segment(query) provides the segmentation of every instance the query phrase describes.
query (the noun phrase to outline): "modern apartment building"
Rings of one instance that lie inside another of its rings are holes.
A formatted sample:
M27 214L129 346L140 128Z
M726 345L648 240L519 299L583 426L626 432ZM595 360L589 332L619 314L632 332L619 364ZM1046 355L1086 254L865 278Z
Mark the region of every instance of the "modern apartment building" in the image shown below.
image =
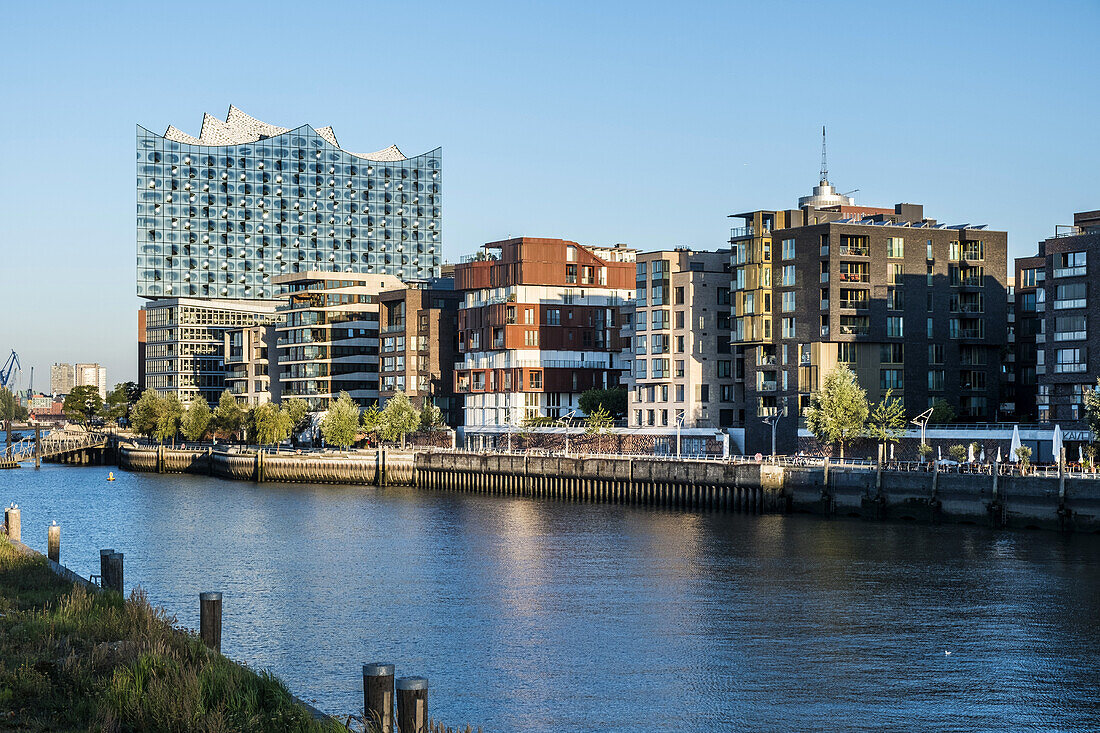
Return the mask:
M358 404L365 407L379 399L379 296L382 292L404 288L402 281L396 275L309 271L300 273L276 276L272 282L284 288L287 300L277 308L285 320L276 325L279 390L282 397L301 397L314 409L326 409L330 400L335 399L341 391L347 391Z
M464 304L458 314L458 342L460 359L455 366L455 391L464 398L465 435L504 433L534 417L584 417L577 404L580 394L590 389L618 386L627 365L622 355L619 312L634 296L636 250L623 246L595 247L564 240L524 237L486 244L479 256L455 267L455 288L464 293Z
M278 402L280 398L277 363L273 358L276 353L276 330L274 325L269 324L230 329L225 332L224 348L225 387L241 404L253 406L273 401Z
M75 384L75 376L73 364L62 364L56 363L51 366L50 374L51 392L55 395L65 395L70 392Z
M379 361L379 392L381 405L398 392L404 392L418 410L427 401L439 407L448 426L455 427L462 425L462 407L454 392L454 365L458 351L458 309L463 300L463 294L455 291L453 278L442 278L429 281L410 281L405 288L383 292L379 295L381 351Z
M321 270L398 275L407 278L437 277L441 260L441 151L437 149L408 159L395 145L366 155L341 149L331 128L304 125L291 129L263 123L231 106L225 121L205 114L198 138L169 127L163 136L137 127L137 295L144 297L200 297L238 299L266 299L278 296L272 280L282 274Z
M735 215L743 224L731 231L733 341L743 388L737 420L743 422L748 452L770 450L771 428L763 419L778 417L777 446L780 451L796 451L800 414L825 375L840 362L852 368L873 403L889 390L904 400L907 414L913 417L941 398L956 407L958 421L993 422L1001 413L1002 362L1007 350L1007 235L978 225L945 225L925 217L921 205L899 204L892 209L857 206L835 191L824 176L812 195L800 200L800 208L782 211L753 211Z
M734 361L729 337L731 326L730 298L731 271L729 253L677 249L637 254L636 266L636 297L632 307L624 308L622 332L632 359L632 368L624 380L628 388L628 427L658 429L669 436L683 429L734 427L736 412Z
M208 403L215 404L226 387L224 355L226 331L261 325L275 324L281 317L276 312L277 301L181 298L160 298L148 302L143 306L145 327L145 360L143 364L145 387L154 389L163 394L174 394L187 406L197 396L202 396Z
M1085 428L1083 400L1086 391L1095 387L1100 365L1100 298L1090 290L1090 273L1100 272L1100 210L1075 213L1073 226L1057 226L1054 236L1039 243L1037 255L1016 260L1016 368L1018 411L1042 422L1058 423L1064 427Z
M107 382L106 369L96 363L90 364L74 364L74 386L95 386L100 394L101 398L105 399L108 391Z

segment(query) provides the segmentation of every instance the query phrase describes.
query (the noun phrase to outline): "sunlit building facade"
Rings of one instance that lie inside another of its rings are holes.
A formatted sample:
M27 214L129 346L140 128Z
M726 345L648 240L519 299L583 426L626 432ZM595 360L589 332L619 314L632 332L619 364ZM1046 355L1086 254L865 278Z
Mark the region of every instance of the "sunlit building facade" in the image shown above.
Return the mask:
M441 260L441 149L408 158L395 146L364 155L341 149L331 128L303 125L292 130L264 123L231 106L225 121L206 114L198 138L171 127L162 135L137 127L137 295L144 297L192 297L246 300L278 297L274 276L307 271L388 274L407 279L438 277Z

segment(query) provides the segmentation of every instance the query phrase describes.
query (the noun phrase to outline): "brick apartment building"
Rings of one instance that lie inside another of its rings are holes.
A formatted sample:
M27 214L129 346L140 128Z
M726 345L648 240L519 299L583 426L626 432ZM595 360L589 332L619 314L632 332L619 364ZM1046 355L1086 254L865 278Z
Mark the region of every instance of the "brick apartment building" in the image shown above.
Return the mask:
M455 287L465 295L458 317L458 344L460 359L455 366L455 390L464 399L465 435L486 437L512 430L531 417L584 417L577 404L580 394L590 389L619 386L625 367L619 330L619 310L633 299L635 284L635 250L622 246L594 247L563 240L524 237L486 244L478 257L455 267Z
M453 428L461 425L463 417L462 407L454 392L454 365L458 351L458 310L463 295L455 291L453 278L438 278L430 281L410 281L407 288L386 291L379 295L380 317L379 393L381 405L399 391L403 391L417 409L421 408L426 400L440 408L447 425Z
M1015 326L1015 373L1017 409L1022 418L1081 429L1085 427L1083 403L1085 392L1095 386L1100 369L1100 296L1091 292L1090 273L1100 272L1100 210L1074 213L1074 225L1056 227L1055 235L1039 243L1037 255L1016 259Z
M968 224L949 226L925 217L922 205L898 204L892 209L858 206L835 190L824 177L811 195L801 198L797 209L774 211L759 210L733 215L743 223L731 231L732 341L735 345L739 425L743 428L745 451L770 451L771 429L764 418L780 415L776 445L780 452L795 452L802 413L824 376L840 362L852 368L873 403L890 390L904 400L907 414L913 417L941 398L954 406L961 422L993 422L1001 415L1002 364L1007 351L1007 234Z

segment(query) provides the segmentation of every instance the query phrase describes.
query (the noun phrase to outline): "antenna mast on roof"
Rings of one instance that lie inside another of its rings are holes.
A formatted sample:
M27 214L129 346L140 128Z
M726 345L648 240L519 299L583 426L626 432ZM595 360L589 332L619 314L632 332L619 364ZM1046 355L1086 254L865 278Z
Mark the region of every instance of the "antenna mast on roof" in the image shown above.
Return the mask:
M821 170L821 174L820 179L822 183L826 183L828 179L827 159L826 152L826 130L823 124L822 133L822 147Z

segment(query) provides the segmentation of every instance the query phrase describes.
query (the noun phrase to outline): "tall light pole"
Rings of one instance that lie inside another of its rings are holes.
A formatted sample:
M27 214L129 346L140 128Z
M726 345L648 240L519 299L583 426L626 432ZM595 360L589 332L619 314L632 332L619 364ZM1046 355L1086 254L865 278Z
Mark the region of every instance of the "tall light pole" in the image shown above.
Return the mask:
M572 410L559 419L565 430L565 453L567 457L569 453L569 433L568 431L569 427L568 422L575 414L577 410Z
M776 429L779 420L787 415L786 397L782 399L782 407L777 407L775 413L762 418L762 421L771 426L771 456L774 458L776 454Z
M681 431L682 425L686 417L686 411L682 411L676 420L677 430L676 434L677 438L676 446L677 450L677 458L681 458Z
M933 412L933 408L929 408L915 417L910 423L919 426L921 430L921 444L922 446L926 444L926 426Z

